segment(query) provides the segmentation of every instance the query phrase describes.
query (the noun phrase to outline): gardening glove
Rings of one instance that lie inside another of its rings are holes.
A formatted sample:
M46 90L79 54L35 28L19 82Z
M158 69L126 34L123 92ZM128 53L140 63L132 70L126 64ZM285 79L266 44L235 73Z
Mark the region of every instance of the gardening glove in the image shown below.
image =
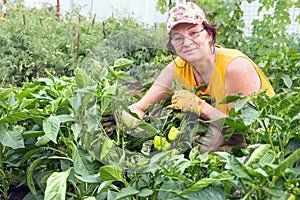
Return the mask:
M205 100L203 100L198 97L194 94L186 90L176 90L171 100L171 105L167 106L167 108L169 108L177 110L181 110L184 112L191 112L195 113L200 116L201 112L202 109L205 102Z

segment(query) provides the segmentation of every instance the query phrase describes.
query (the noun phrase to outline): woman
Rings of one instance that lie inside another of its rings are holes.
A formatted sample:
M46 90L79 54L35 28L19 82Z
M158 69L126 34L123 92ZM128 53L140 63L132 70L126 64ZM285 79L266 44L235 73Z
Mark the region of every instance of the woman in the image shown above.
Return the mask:
M178 57L166 67L162 71L152 86L142 99L129 107L130 110L138 115L141 120L144 116L144 111L148 106L168 97L164 92L171 91L171 84L175 79L184 86L186 90L179 90L175 91L169 108L175 109L179 109L185 112L193 112L203 119L208 120L213 120L226 117L233 104L219 104L227 95L236 94L250 95L266 89L266 94L270 96L274 95L274 91L269 81L263 73L252 60L242 53L236 50L223 48L215 44L217 32L215 25L209 24L201 8L191 2L178 4L169 11L167 21L167 27L169 36L168 49ZM212 151L218 150L226 146L241 145L243 138L237 137L228 142L224 142L221 127L211 126L213 135L209 137L204 137L200 139L207 141L209 146L202 145L200 148L201 152ZM209 95L215 100L215 106L210 105L197 96L202 93ZM207 87L195 94L189 91L201 85L207 85ZM127 113L123 111L122 120L128 120L133 118Z

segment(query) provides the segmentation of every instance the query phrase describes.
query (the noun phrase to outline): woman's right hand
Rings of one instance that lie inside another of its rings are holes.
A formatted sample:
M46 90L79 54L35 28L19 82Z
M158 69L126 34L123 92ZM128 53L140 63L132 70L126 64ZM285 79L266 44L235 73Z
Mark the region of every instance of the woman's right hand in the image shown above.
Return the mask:
M132 113L136 113L139 118L137 118L133 116L124 110L123 110L121 114L121 118L123 122L126 126L126 127L131 129L136 127L138 122L143 119L144 115L144 113L142 109L141 110L137 104L132 104L132 105L128 107Z

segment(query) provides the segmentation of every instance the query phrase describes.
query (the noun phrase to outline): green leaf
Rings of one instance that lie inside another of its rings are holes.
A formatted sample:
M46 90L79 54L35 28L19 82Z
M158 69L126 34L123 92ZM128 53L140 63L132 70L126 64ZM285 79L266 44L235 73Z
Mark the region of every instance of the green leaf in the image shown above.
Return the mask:
M238 99L234 104L235 113L236 112L237 112L241 109L247 104L248 100L248 98L240 98L242 99Z
M30 113L31 112L15 112L17 113L13 113L6 116L0 119L0 123L12 123L28 119L32 117Z
M44 133L43 131L24 131L22 135L24 139L32 138L36 138L45 134Z
M40 82L44 82L46 85L51 86L54 84L52 80L48 78L38 78L37 81Z
M70 101L71 106L75 113L81 112L80 111L80 109L82 105L82 101L81 100L80 95L76 95L76 96L71 98Z
M268 164L272 164L274 162L276 155L272 150L269 150L266 154L261 157L259 161L260 166L264 167L265 166Z
M297 115L292 118L291 122L293 122L299 120L300 120L300 113L297 114Z
M115 84L107 86L104 88L103 87L104 94L103 92L103 96L107 96L116 95L117 87L117 83L115 83Z
M33 155L37 153L42 152L48 149L44 147L39 147L41 148L36 148L31 150L27 152L26 152L24 156L22 156L22 158L19 163L22 164L29 160L31 158L32 158Z
M182 191L181 195L183 195L191 193L196 192L210 185L211 184L219 181L228 180L232 179L232 177L231 177L227 176L229 177L217 178L203 178L196 182L195 184L188 188Z
M110 190L108 190L107 195L107 200L115 200L117 195L117 192ZM127 200L126 198L125 200Z
M8 103L9 107L12 107L17 104L16 100L15 100L14 96L10 96L8 99Z
M84 197L83 200L97 200L96 197L92 196L88 197Z
M292 79L287 75L285 74L281 74L280 77L283 81L285 85L289 88L291 88L293 83Z
M225 119L225 124L229 126L229 127L234 129L236 132L245 131L249 128L246 126L245 125L242 119L236 119L232 117L228 117L226 118Z
M287 195L285 191L277 188L270 188L264 187L263 190L264 190L268 193L275 197L285 197L282 199L287 199Z
M182 191L185 187L183 182L175 180L167 180L169 181L164 181L162 185L159 190L158 194L157 195L157 200L174 199L179 196Z
M0 93L1 97L4 98L9 96L13 90L12 88L1 88Z
M42 135L44 136L39 137L35 144L35 145L39 147L40 146L42 146L50 142L51 141L46 135Z
M280 117L274 115L268 114L267 116L272 119L282 121L284 121L284 119Z
M85 176L88 175L93 175L94 173L94 171L92 163L92 158L91 156L87 151L80 148L74 147L74 151L73 152L72 157L74 164L74 170L77 174Z
M151 196L154 192L154 191L148 188L143 188L143 190L142 188L138 194L139 197L146 197Z
M215 189L214 188L210 189L203 189L199 191L194 192L189 194L183 195L183 197L189 200L199 200L197 199L206 200L226 200L226 196L225 192L219 189Z
M298 149L294 152L279 165L277 167L274 171L274 174L278 176L280 174L284 172L287 168L291 166L297 161L300 159L300 148Z
M114 66L112 67L117 68L127 67L133 64L133 61L125 58L120 58L114 61Z
M254 152L253 152L248 160L245 165L247 166L251 166L254 162L258 162L260 158L261 158L268 152L271 147L271 145L269 144L260 144L259 146L255 148Z
M37 158L37 159L33 161L27 170L27 174L26 178L27 184L32 194L37 195L37 194L34 183L35 183L33 176L35 172L35 170L38 166L43 165L47 165L48 161L49 163L51 159L62 159L71 161L69 160L71 159L64 157L55 156L51 156L49 157L43 157Z
M60 122L59 118L54 116L50 116L50 117L43 121L43 131L44 131L46 136L52 141L56 144L57 144L57 137L60 127Z
M70 116L71 115L61 114L63 115L59 115L55 116L60 120L61 123L69 122L73 122L75 120L74 117Z
M82 128L82 126L80 124L76 123L71 125L71 129L74 135L74 139L77 140L81 132Z
M94 66L94 67L92 71L93 79L96 81L101 81L107 76L108 72L107 68L106 67Z
M104 189L111 185L113 181L103 181L98 188L97 193L99 193Z
M93 83L91 78L84 70L80 68L76 68L75 71L75 81L79 88L83 88L89 86Z
M2 145L13 148L13 149L24 148L24 141L22 136L22 132L16 130L12 130L12 131L7 130L7 128L5 124L0 124L0 141L2 144Z
M130 187L126 188L122 188L120 192L119 191L116 197L116 200L122 199L130 196L135 195L139 193L139 191L134 188Z
M251 178L246 171L241 163L232 155L229 158L229 162L231 169L235 175L239 178L251 180Z
M48 159L47 157L42 157L40 158L39 158L33 161L32 163L27 170L27 174L26 178L27 184L32 194L36 195L37 194L34 183L33 177L34 171L36 167L42 164L45 164L50 161Z
M100 160L103 160L111 150L113 148L114 144L112 140L108 138L105 138L101 149Z
M64 172L56 172L52 173L48 179L47 178L47 183L45 191L45 200L54 200L52 199L59 200L63 200L66 198L67 180L68 177L70 173L71 167L70 169Z
M123 172L122 168L116 165L106 165L104 166L103 166L99 169L100 175L101 178L106 181L121 181L125 184L126 188L128 185L127 181L123 178Z
M234 95L229 95L224 98L220 103L220 104L224 104L231 103L237 101L237 100L242 98L243 96L240 94L232 94Z
M140 121L137 123L137 127L142 129L142 134L139 135L140 138L150 138L156 135L158 132L154 126L150 124L143 121Z
M89 175L82 176L75 174L74 174L77 179L83 182L88 183L99 183L97 184L101 183L101 178L100 180L99 174Z
M246 126L248 126L254 122L258 119L260 113L254 108L252 106L248 106L244 108L243 108L241 112L243 116L243 120Z

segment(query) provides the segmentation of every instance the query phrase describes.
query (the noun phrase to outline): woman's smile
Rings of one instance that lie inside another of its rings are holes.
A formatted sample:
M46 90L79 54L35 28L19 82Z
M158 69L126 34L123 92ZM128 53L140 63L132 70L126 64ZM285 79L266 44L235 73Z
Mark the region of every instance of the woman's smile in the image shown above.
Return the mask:
M194 51L198 49L196 46L195 48L191 48L183 51L184 54L190 54L194 52Z

